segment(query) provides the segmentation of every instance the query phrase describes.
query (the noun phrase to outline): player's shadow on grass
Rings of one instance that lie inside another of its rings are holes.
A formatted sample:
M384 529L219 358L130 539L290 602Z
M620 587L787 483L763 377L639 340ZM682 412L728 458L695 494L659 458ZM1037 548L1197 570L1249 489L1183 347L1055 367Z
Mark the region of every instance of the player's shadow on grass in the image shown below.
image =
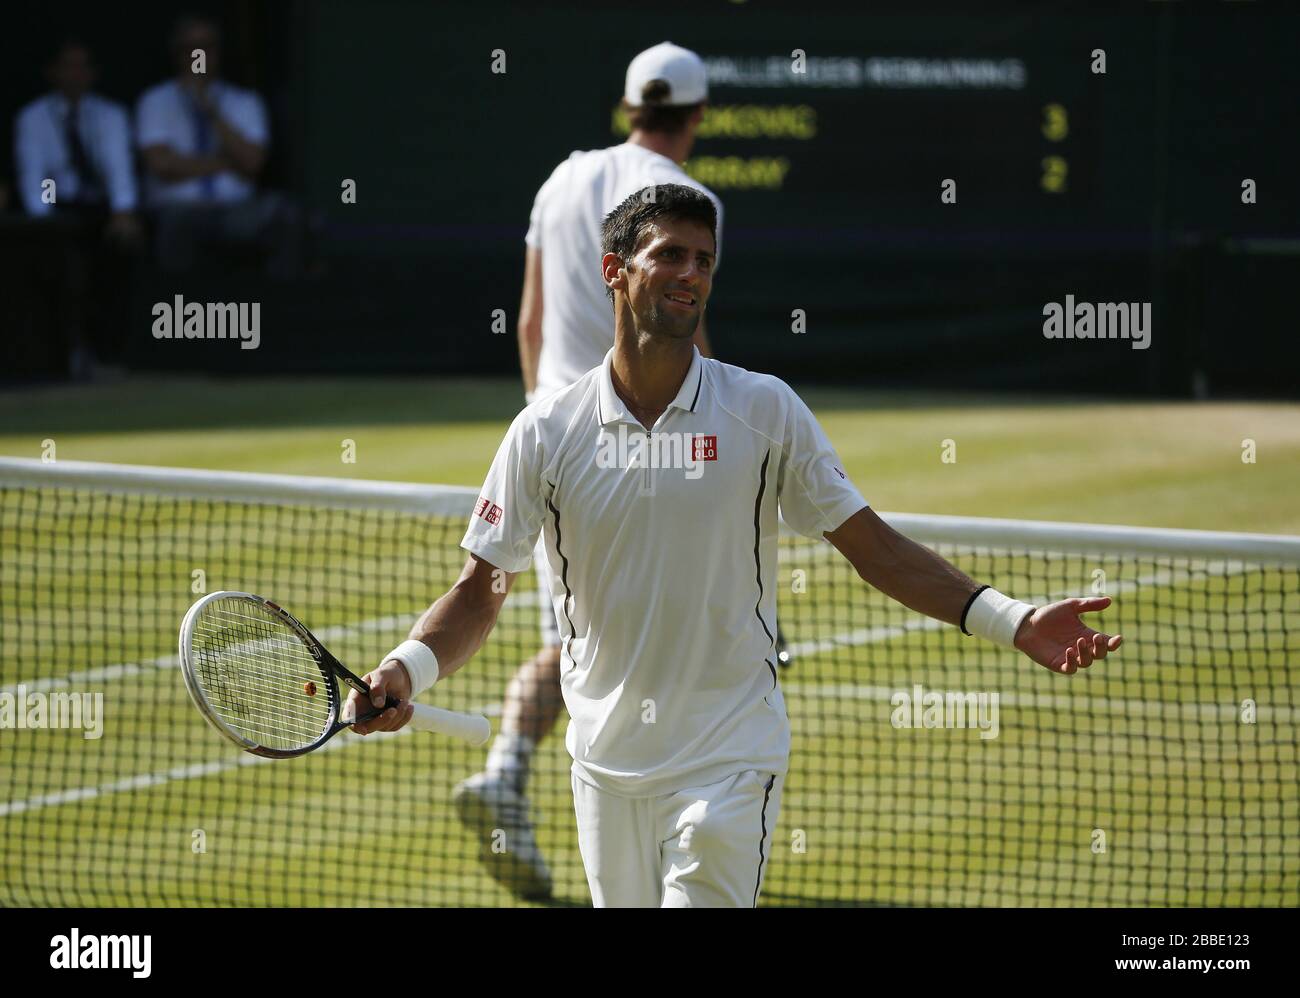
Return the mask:
M891 908L900 906L877 902L842 899L832 899L810 898L794 895L771 893L764 890L760 902L760 907L830 908Z
M534 907L543 908L584 908L591 909L593 906L590 900L582 901L570 898L553 898L546 901L536 903Z
M836 908L884 908L898 906L874 902L866 902L850 900L820 899L781 894L771 894L764 892L759 907ZM556 898L535 905L541 908L593 908L592 902L588 901L580 901L569 898Z
M847 900L807 898L794 895L772 894L764 892L759 907L835 908L881 908L898 906L874 902ZM581 901L570 898L554 898L544 902L539 902L535 906L541 908L593 908L591 900Z

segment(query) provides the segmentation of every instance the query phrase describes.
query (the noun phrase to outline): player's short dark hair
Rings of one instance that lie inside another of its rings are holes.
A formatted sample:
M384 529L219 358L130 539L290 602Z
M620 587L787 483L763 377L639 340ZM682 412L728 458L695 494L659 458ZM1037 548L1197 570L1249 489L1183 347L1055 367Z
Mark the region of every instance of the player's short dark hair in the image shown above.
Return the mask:
M602 225L602 255L612 253L626 260L635 254L649 224L661 218L695 221L708 227L716 243L716 229L717 217L715 205L709 197L693 187L677 184L661 184L644 188L628 196L606 216ZM612 302L614 297L613 289L607 286L606 292Z
M647 132L656 132L675 134L683 130L692 114L701 107L702 103L683 105L668 105L664 103L670 96L670 87L664 80L650 80L643 86L641 95L642 105L630 108L624 100L623 105L632 129Z

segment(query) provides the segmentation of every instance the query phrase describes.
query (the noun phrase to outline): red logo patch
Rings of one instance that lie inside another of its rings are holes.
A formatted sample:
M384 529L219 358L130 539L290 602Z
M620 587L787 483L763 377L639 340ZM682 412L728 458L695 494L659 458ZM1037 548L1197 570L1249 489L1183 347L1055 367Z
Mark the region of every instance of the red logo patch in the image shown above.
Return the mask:
M495 524L499 522L503 509L484 497L479 497L475 511L476 515L482 518L490 524Z
M717 461L717 435L696 435L693 439L693 461Z

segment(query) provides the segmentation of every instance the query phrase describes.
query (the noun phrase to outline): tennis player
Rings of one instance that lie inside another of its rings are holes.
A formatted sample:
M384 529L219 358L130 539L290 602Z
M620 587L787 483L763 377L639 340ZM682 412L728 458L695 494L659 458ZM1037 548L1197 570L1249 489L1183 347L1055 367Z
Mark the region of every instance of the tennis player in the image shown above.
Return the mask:
M539 535L559 583L554 605L561 624L563 697L571 717L567 738L580 850L596 906L755 906L775 831L790 747L790 730L774 663L778 513L801 534L832 542L865 582L912 609L1023 653L1054 672L1073 673L1119 647L1122 640L1090 629L1080 615L1109 606L1108 598L1068 599L1035 608L975 582L936 554L893 531L867 506L809 409L783 381L702 357L692 341L711 291L716 214L712 200L687 186L667 185L626 198L604 221L602 275L613 301L616 341L600 366L517 415L497 452L462 544L470 552L459 581L422 616L405 641L369 677L377 707L388 694L405 701L460 668L486 640L516 574L527 570ZM359 733L400 728L411 716L407 702L356 728Z
M623 101L632 126L627 142L604 149L574 152L554 170L536 196L526 237L526 262L519 322L520 359L527 402L545 398L599 365L614 342L614 321L597 262L601 256L601 224L608 213L631 193L657 184L674 183L695 187L711 197L721 219L722 206L717 197L689 177L678 164L689 157L707 98L705 66L697 54L666 41L637 55L627 68ZM490 749L484 770L456 786L452 797L460 817L479 841L481 858L493 879L523 898L544 898L551 893L551 878L531 825L526 787L535 748L554 726L562 704L560 685L561 638L552 602L553 577L540 544L534 558L540 596L541 650L519 668L507 687L500 729ZM702 320L693 337L704 356L711 355ZM509 848L502 849L495 836L496 828L504 831Z

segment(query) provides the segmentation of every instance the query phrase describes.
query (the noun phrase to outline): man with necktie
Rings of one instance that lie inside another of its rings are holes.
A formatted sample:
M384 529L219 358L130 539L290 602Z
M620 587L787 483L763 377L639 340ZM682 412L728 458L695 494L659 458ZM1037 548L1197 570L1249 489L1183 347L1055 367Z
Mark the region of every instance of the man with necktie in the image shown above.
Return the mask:
M188 270L198 262L204 250L214 246L257 247L268 255L268 270L287 277L299 270L298 228L292 204L277 194L258 190L258 180L265 166L270 135L267 110L261 96L221 79L221 36L216 24L202 18L184 17L173 27L169 51L177 75L143 93L136 110L137 142L145 169L145 201L154 219L157 259L167 269Z
M46 70L52 91L23 107L15 118L15 160L18 198L29 217L51 221L66 228L56 278L60 320L71 375L79 380L91 377L101 359L115 360L120 350L124 320L118 295L125 282L120 278L127 259L121 251L134 248L141 239L128 112L123 106L92 92L98 74L89 47L76 39L61 42Z

